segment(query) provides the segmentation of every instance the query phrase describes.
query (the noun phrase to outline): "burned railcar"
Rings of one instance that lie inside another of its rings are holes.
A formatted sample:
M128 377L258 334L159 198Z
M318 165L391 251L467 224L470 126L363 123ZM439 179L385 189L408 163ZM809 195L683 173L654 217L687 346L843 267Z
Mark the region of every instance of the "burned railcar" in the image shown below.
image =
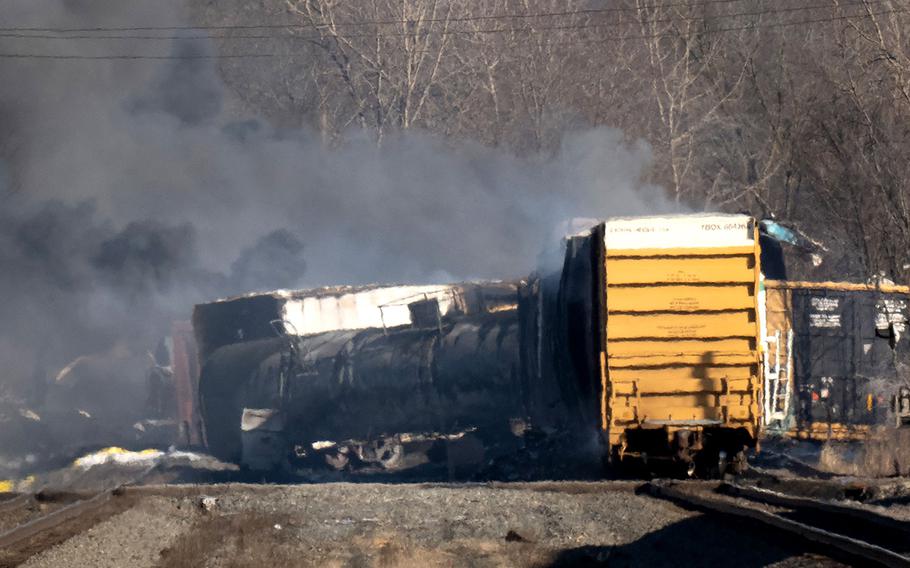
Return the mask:
M498 455L515 451L528 427L529 385L523 382L520 358L521 330L516 283L472 283L447 286L337 288L251 296L199 306L195 315L199 344L204 346L200 396L209 447L219 457L260 469L313 465L314 461L342 468L354 465L389 470L411 467L432 459L432 451L452 453L472 454L462 461L480 463ZM237 329L226 334L223 322L233 322Z
M864 439L874 427L905 424L909 422L907 362L910 357L910 335L907 328L910 317L910 291L907 287L884 284L876 285L839 282L805 282L768 280L765 287L766 303L766 419L770 433L810 439Z
M200 447L204 445L203 426L198 407L198 383L199 373L197 353L192 327L190 321L176 321L171 324L170 334L162 338L154 352L148 352L150 365L146 373L146 399L143 419L134 424L140 440L155 445L176 444L183 447Z

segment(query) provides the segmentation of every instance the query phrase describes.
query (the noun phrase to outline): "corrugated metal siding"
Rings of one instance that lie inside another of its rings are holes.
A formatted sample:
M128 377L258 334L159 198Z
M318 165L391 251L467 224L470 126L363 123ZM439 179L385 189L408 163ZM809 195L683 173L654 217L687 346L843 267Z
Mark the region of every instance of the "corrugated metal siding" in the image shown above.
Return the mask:
M671 430L709 425L745 428L752 436L757 435L760 418L759 332L757 291L759 280L757 234L753 222L746 216L697 216L686 218L646 219L641 222L646 239L637 240L628 236L637 234L631 219L622 226L623 239L611 239L611 221L606 224L606 289L607 327L604 420L611 445L620 444L626 428L665 426ZM655 235L661 235L673 248L655 246Z
M896 366L910 354L910 337L907 333L909 288L902 286L839 282L768 281L766 285L766 312L768 335L792 329L794 333L792 382L789 417L785 423L776 425L776 430L795 437L821 439L836 438L861 439L870 432L870 428L890 421L889 402L902 380ZM769 359L775 355L771 345Z
M460 291L453 285L432 285L428 286L405 286L379 287L338 295L304 296L290 299L284 304L283 316L293 327L292 332L304 335L340 330L392 327L411 324L411 317L408 304L425 299L438 299L441 315L445 315L457 307L456 300Z
M813 425L848 426L881 424L886 422L893 388L892 382L896 377L895 357L908 350L908 338L904 331L908 317L906 296L873 292L823 289L793 289L793 321L795 332L795 364L797 415L797 430L811 431ZM897 326L900 330L894 334L892 327Z

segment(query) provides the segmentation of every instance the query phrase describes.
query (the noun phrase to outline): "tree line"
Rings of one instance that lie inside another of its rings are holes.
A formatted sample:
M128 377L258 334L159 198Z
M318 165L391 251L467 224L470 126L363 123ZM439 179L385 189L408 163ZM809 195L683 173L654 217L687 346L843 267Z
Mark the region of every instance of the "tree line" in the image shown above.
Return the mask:
M266 61L220 60L221 73L241 104L281 124L310 125L331 145L352 129L367 130L378 144L391 132L419 128L453 139L471 139L531 156L556 152L565 131L600 125L621 128L630 141L646 140L655 159L647 181L662 185L681 209L739 211L775 218L818 241L826 258L822 266L802 265L802 276L862 279L881 273L905 283L910 275L910 58L910 0L576 0L265 0L256 4L235 0L195 4L194 18L207 24L232 26L258 20L287 24L239 46L237 41L216 39L224 53L261 44L287 55Z

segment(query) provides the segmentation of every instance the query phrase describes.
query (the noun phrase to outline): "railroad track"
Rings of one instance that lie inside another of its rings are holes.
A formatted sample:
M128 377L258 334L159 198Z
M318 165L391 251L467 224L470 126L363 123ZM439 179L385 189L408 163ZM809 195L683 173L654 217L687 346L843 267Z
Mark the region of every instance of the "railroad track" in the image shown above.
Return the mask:
M7 515L17 510L28 506L35 500L31 494L20 494L4 500L0 502L0 515Z
M761 489L725 483L711 484L684 482L654 481L645 485L644 489L653 496L668 499L711 513L717 513L757 521L767 526L813 543L827 554L842 556L870 565L910 568L910 522L883 515L867 507L793 496Z
M31 556L41 551L52 547L90 528L96 524L128 508L132 500L124 497L124 491L119 488L85 495L67 495L66 499L76 499L37 517L32 518L0 534L0 568L16 566ZM57 497L51 496L22 495L0 503L0 515L11 513L18 509L32 506L43 499L52 502Z
M48 508L48 512L36 517L26 514L25 521L9 529L0 524L0 568L6 568L19 565L31 556L58 544L133 506L140 497L131 491L154 471L157 466L153 465L137 473L129 480L115 488L86 493L48 490L42 490L35 494L23 494L0 502L0 518L13 516L39 504L41 509Z

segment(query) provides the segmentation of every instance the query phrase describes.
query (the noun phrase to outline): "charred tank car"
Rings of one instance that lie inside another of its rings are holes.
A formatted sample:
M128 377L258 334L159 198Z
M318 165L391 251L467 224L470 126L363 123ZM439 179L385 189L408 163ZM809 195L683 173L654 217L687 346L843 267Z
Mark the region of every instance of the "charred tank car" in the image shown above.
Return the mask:
M489 283L426 287L399 286L325 289L245 297L196 307L195 322L205 362L200 383L200 400L209 448L218 456L259 470L326 466L348 470L407 470L432 462L456 469L476 469L503 455L513 454L524 446L530 423L531 390L521 369L521 332L517 283ZM225 323L233 332L224 335Z

